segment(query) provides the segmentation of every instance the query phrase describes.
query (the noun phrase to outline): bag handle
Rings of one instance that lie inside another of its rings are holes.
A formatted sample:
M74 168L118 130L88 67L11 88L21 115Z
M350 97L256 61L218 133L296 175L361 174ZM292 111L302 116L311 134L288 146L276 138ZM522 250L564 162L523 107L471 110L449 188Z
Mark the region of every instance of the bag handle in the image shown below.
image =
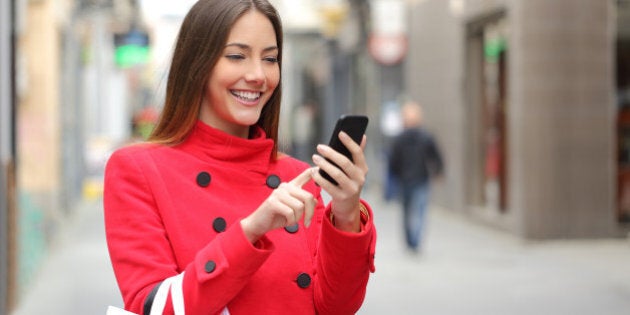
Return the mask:
M155 296L153 302L150 313L150 315L160 315L163 313L169 291L171 294L171 298L175 315L185 315L185 311L183 291L183 285L184 271L182 273L166 279L161 283ZM226 305L220 315L231 315Z
M155 296L151 308L150 315L162 315L164 310L169 291L171 292L171 297L175 314L176 315L185 315L182 286L184 274L184 271L182 273L166 279L161 283Z
M171 284L171 296L175 315L184 315L185 313L184 301L183 292L183 279L184 275L183 271L180 275L175 276Z

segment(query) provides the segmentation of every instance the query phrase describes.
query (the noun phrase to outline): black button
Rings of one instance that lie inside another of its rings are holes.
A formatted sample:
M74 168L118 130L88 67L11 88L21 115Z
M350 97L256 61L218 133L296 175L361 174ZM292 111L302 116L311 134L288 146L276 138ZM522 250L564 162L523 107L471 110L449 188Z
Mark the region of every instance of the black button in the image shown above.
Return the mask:
M202 187L208 187L211 181L211 177L209 173L204 171L198 174L196 180L198 185Z
M214 261L210 260L205 265L205 269L206 273L212 273L216 268L216 263Z
M297 222L296 224L289 226L284 227L284 229L288 232L292 234L296 233L299 229L299 225Z
M277 188L280 184L281 182L280 178L276 175L269 175L266 181L267 186L273 189Z
M217 218L213 220L213 228L216 232L220 233L225 231L227 226L226 220L224 218L220 217Z
M298 277L297 278L297 283L300 288L306 288L310 286L311 281L311 277L306 273L300 273Z

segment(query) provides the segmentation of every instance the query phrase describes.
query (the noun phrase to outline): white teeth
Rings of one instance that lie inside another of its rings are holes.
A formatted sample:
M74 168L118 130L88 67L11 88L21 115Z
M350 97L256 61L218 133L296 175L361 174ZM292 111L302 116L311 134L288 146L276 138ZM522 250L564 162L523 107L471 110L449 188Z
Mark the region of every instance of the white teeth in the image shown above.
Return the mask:
M232 91L232 94L238 97L248 101L254 101L258 99L260 97L261 93L259 92L255 92L237 91Z

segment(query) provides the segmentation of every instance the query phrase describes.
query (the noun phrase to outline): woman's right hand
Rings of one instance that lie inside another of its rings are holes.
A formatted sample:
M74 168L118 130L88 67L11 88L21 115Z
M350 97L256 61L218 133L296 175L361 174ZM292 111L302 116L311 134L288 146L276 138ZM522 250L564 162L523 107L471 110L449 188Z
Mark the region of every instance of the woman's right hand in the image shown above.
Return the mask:
M304 225L309 227L317 201L310 192L302 189L302 186L312 179L314 168L308 168L288 183L281 183L263 203L252 213L241 221L242 228L247 238L252 244L256 242L269 231L279 228L293 225L297 223L304 214Z

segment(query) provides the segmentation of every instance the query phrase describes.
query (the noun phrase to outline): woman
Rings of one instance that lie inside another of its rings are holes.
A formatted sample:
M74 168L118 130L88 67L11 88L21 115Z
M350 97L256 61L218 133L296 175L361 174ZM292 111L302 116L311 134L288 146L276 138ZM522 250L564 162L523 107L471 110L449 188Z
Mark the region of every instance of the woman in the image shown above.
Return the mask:
M353 155L354 163L326 145L319 145L313 159L314 167L278 152L277 140L281 93L282 29L276 10L265 0L200 0L191 8L180 29L169 74L165 104L160 120L148 142L120 149L111 156L106 169L104 202L107 241L114 270L127 310L148 313L155 293L162 281L183 273L183 293L186 314L353 314L362 304L370 271L374 271L373 261L376 236L370 206L359 198L367 172L367 166L363 152L366 138L359 146L343 133L340 138ZM320 176L316 168L324 169L340 184L336 187ZM328 205L324 205L320 194L322 188L333 198ZM335 168L325 157L340 165L342 169ZM164 313L173 313L172 307L168 306Z

